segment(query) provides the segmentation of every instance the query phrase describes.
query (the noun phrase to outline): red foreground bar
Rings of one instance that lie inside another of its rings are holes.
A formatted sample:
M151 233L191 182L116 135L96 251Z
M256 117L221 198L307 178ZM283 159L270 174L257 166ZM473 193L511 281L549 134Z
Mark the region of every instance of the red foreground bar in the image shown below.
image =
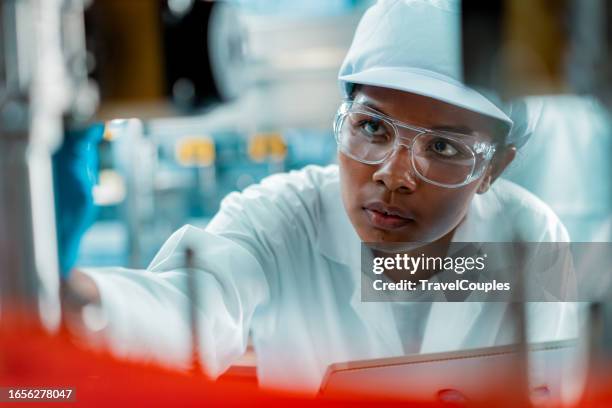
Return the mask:
M0 387L4 398L8 397L8 391L13 389L13 398L19 392L20 399L13 399L15 406L81 406L85 407L160 406L186 407L193 406L246 406L289 407L390 406L406 406L406 402L358 399L349 395L339 397L332 400L282 392L262 391L253 380L242 377L223 376L223 380L214 382L201 377L179 373L158 367L120 361L105 353L87 350L74 344L66 334L51 336L39 330L22 328L18 330L4 330L0 332ZM61 398L55 391L56 398L44 399L43 390L73 390L70 400ZM420 403L412 406L432 407L440 405L430 403ZM27 393L31 389L31 398L38 389L38 399L27 399ZM6 399L0 403L4 406Z
M374 407L413 406L417 407L458 406L477 406L473 403L442 404L436 401L392 401L381 396L365 398L357 395L359 384L354 385L356 392L343 395L335 395L333 399L317 398L296 394L260 390L253 380L246 377L227 375L215 383L202 377L179 373L154 366L119 361L105 352L95 352L76 345L67 334L50 335L39 329L21 327L9 329L5 326L0 332L0 403L18 406L72 406L76 407L165 406L219 406L314 407L346 407L365 406ZM592 395L588 403L582 403L581 406L612 406L612 382L600 376L596 395ZM485 406L510 407L525 406L524 402L508 400L508 393L502 399L493 397Z

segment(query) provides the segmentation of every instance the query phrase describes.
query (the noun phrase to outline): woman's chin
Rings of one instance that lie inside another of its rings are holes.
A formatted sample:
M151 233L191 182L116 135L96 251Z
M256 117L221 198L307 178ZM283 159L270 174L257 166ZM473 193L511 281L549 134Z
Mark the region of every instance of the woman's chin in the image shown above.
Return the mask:
M369 227L364 235L364 236L368 238L363 241L367 242L376 243L416 243L425 242L422 237L419 237L419 234L415 234L415 231L399 231L395 230L391 231L387 230Z

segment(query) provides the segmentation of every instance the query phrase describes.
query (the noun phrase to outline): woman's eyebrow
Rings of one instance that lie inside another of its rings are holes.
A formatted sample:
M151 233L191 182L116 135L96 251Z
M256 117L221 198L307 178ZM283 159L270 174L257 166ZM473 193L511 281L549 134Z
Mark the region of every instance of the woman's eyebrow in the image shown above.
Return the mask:
M476 131L469 127L464 125L438 125L431 127L430 130L434 130L448 132L472 135L476 134Z
M387 116L391 117L391 116L387 114L384 110L380 109L376 104L368 100L365 100L361 101L355 101L360 104L376 111L377 112Z

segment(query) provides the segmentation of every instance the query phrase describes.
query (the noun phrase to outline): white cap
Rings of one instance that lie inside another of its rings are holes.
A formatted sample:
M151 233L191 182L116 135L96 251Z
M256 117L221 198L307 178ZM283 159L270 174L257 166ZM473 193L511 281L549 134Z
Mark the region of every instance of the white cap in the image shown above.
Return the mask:
M375 5L368 9L359 24L351 46L339 72L339 80L345 97L350 94L351 84L362 84L395 89L425 96L503 121L511 128L513 121L496 104L482 94L462 84L461 56L460 5L458 0L379 0Z

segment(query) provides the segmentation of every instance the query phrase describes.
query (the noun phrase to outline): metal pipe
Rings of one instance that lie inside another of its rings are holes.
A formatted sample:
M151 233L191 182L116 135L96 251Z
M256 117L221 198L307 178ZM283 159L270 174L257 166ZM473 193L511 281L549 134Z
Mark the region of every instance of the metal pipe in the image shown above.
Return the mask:
M191 351L191 372L195 375L200 375L202 372L200 344L200 328L198 318L199 299L198 294L198 281L197 272L194 259L195 254L191 247L187 247L185 250L185 265L187 269L187 291L189 306L190 328L192 350Z
M0 67L0 202L0 324L18 324L20 321L9 321L12 310L25 311L30 319L53 331L60 323L59 278L51 156L61 142L63 131L63 117L68 111L76 89L67 69L63 38L70 35L61 24L65 15L82 9L83 1L41 0L5 0L0 5Z

